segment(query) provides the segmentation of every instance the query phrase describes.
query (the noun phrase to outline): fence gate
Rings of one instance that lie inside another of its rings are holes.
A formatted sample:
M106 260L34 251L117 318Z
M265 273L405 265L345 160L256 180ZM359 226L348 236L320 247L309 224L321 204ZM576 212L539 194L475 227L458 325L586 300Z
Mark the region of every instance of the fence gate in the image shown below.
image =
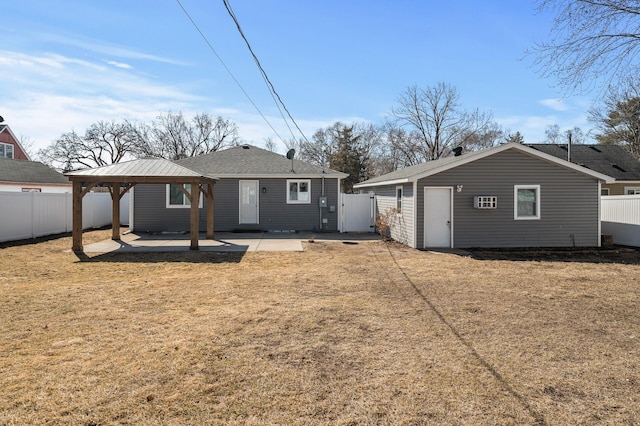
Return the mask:
M372 192L371 194L341 194L341 211L340 232L374 232L375 210L375 196Z

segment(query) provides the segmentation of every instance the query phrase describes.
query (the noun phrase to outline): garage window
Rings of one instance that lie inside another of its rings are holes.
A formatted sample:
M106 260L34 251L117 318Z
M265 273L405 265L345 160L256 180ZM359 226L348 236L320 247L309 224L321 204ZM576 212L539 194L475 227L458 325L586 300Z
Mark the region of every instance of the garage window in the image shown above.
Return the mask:
M540 185L514 185L514 220L535 220L540 219Z

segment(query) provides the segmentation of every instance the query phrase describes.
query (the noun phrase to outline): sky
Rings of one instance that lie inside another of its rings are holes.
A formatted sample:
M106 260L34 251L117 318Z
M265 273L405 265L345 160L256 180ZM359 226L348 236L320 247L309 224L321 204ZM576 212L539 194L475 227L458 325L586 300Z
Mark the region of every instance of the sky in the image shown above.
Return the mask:
M494 118L509 133L521 132L527 143L543 142L547 126L557 124L563 130L579 126L586 132L591 126L586 117L592 100L586 96L568 96L553 80L541 78L526 51L537 41L548 39L554 16L537 12L534 0L460 0L456 1L412 0L228 0L244 32L281 99L306 136L337 121L383 123L403 91L412 84L425 89L443 82L457 88L462 109L491 112ZM149 122L168 111L181 112L188 117L204 112L236 122L243 141L263 147L267 137L275 140L279 152L287 152L283 142L292 136L222 0L22 0L3 2L0 32L0 114L16 136L31 144L32 153L47 146L64 133L74 130L81 134L95 121L126 120ZM296 138L301 136L290 123Z

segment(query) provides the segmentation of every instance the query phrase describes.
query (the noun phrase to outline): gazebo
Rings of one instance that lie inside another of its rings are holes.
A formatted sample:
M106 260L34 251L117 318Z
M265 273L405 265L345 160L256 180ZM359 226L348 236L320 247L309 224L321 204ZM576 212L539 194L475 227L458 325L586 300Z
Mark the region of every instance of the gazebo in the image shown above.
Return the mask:
M73 251L83 251L82 234L82 201L85 194L98 185L104 185L108 187L112 197L112 240L120 240L120 201L123 195L138 183L153 184L174 184L182 191L190 203L190 250L198 250L199 218L199 193L203 193L207 201L207 238L214 238L213 193L213 186L218 179L211 176L206 176L168 160L162 159L141 159L95 168L64 173L72 183L73 214L72 225ZM186 184L190 185L191 191L185 189Z

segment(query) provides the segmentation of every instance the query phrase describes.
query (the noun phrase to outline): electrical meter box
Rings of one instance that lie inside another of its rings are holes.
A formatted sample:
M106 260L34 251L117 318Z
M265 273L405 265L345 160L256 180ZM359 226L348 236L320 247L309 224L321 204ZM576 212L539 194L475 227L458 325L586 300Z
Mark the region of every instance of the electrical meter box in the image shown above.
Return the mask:
M320 207L326 208L328 203L327 198L326 196L322 196L324 197L319 197L319 203Z

